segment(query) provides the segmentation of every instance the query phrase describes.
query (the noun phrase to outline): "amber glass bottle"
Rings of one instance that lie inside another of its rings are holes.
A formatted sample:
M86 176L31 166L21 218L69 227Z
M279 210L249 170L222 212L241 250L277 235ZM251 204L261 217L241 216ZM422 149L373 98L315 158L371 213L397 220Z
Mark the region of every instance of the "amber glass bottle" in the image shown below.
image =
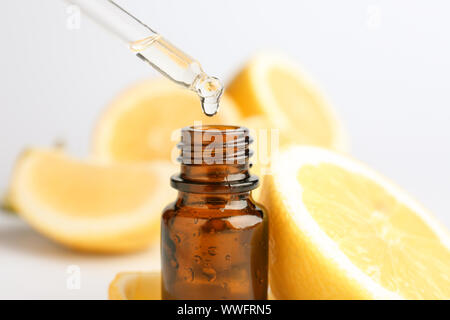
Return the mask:
M183 128L179 145L180 151L181 172L171 178L171 186L180 191L175 202L167 206L162 215L161 231L162 299L267 299L268 232L267 217L263 209L252 200L250 192L258 186L258 178L249 174L250 140L248 129L242 127L226 126L196 126Z

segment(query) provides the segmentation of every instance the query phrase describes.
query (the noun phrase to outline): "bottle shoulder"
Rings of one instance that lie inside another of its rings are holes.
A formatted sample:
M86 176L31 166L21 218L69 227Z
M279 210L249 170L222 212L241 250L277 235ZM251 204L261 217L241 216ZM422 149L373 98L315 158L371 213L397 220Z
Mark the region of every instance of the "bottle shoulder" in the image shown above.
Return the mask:
M219 203L204 201L205 202L185 203L179 199L168 204L163 210L163 217L167 219L173 216L195 217L200 218L217 218L221 217L223 218L235 216L256 216L262 218L266 217L266 211L264 207L250 198L245 198L247 199L234 200L226 202L217 202Z

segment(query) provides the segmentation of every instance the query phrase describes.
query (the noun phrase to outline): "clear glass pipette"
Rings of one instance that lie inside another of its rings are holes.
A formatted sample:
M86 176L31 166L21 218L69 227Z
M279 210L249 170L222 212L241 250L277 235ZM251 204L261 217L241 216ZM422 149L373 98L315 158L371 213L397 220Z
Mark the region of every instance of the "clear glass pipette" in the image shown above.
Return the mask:
M111 0L65 0L70 3L79 7L82 12L88 16L128 44L129 48L136 56L145 61L169 79L189 89L194 91L199 95L204 113L209 116L216 114L218 110L220 98L223 92L223 86L219 79L207 75L203 70L199 63L174 46L149 27L133 16Z

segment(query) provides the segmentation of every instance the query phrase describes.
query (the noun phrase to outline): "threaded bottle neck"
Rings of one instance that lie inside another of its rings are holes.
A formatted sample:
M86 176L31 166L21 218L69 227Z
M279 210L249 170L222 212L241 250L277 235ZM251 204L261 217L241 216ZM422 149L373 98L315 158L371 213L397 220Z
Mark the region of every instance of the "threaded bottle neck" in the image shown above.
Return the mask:
M213 125L215 126L193 126L183 128L181 132L181 142L177 145L181 152L178 160L181 164L181 170L180 174L173 176L171 180L172 186L181 191L197 193L229 193L250 191L258 186L258 177L250 175L249 170L250 164L249 159L253 152L248 148L252 141L247 128L235 126Z

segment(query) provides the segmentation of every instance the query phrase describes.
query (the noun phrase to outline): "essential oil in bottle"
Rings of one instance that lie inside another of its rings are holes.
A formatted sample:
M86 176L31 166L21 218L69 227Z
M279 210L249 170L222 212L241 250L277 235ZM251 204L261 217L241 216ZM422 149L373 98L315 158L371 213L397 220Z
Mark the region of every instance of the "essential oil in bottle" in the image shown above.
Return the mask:
M234 126L193 126L182 129L181 141L178 146L181 150L179 161L181 165L181 172L171 178L171 185L179 191L176 201L166 207L162 215L161 228L162 299L267 299L268 271L268 226L266 212L252 200L251 191L258 186L258 178L249 174L251 152L249 148L251 141L248 129Z

